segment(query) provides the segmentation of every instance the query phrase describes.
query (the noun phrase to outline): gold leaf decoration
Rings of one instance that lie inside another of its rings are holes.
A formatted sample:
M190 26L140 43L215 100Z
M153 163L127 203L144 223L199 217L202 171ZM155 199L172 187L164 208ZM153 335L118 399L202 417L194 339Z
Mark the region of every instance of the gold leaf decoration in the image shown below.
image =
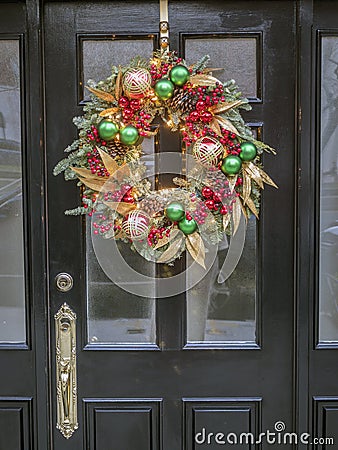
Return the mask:
M217 115L213 116L215 117L222 127L233 133L234 133L239 136L239 132L231 122L231 121L221 116Z
M229 184L229 186L231 193L234 191L236 184L238 176L239 175L234 175L232 176L228 176L228 179L227 177Z
M118 99L121 97L122 93L122 70L120 65L119 67L118 74L116 78L115 89L115 98Z
M242 211L239 198L237 197L235 202L233 205L232 217L233 223L233 231L232 229L233 235L236 233L239 226Z
M219 80L212 76L207 74L197 74L192 76L191 76L189 80L191 84L195 85L196 86L211 86L217 84L215 83L220 81Z
M97 175L93 174L92 173L89 169L75 167L71 167L71 169L81 177L84 178L91 179L92 181L96 180L97 181L102 181L102 177L98 177Z
M259 218L257 209L252 199L250 198L252 197L249 197L246 202L246 205L256 217L257 219Z
M201 266L205 269L205 247L202 239L199 233L195 232L190 235L186 235L186 247L193 259Z
M105 167L108 171L111 177L119 168L119 167L115 160L107 153L99 148L97 149L99 153Z
M115 114L118 113L119 109L120 108L114 107L113 108L109 108L104 110L105 111L100 112L99 116L104 117L110 116Z
M90 170L82 168L72 167L70 168L78 175L78 179L86 186L91 189L95 191L100 191L108 179L107 177L99 177L95 174L92 174Z
M182 246L184 242L184 238L183 233L181 234L179 238L173 240L168 248L162 254L157 260L157 263L165 263L169 262L175 258L181 250Z
M248 219L248 217L247 211L244 205L242 200L241 199L240 203L243 215L244 215L245 219L246 223Z
M157 249L162 247L170 242L176 238L179 233L180 235L180 230L176 229L172 229L169 236L164 236L161 240L160 238L154 249Z
M134 203L118 202L111 202L107 201L102 203L104 203L104 204L115 211L124 216L126 215L136 208L136 206Z
M219 113L223 113L233 108L237 107L243 103L241 100L236 100L232 102L223 102L213 106L210 108L209 108L212 113L217 114Z
M228 214L223 215L223 230L225 231L227 228L230 222L231 218L231 214L227 213Z
M256 166L252 163L251 162L249 163L244 163L242 167L243 167L243 172L246 172L257 184L261 189L264 189L264 184L259 171Z
M242 175L243 173L243 183L242 188L243 196L242 194L244 204L245 204L250 196L251 192L251 178L248 174L247 171L243 170Z
M278 189L278 187L265 171L263 171L260 167L256 166L256 170L257 168L259 172L261 177L265 183L270 185Z
M210 124L210 128L219 136L222 136L222 134L220 126L217 120L218 119L213 118L213 119Z
M96 96L101 99L107 102L111 103L115 102L115 97L111 94L110 93L86 86L87 89Z
M106 177L102 177L102 181L100 181L92 180L88 178L84 178L79 176L79 180L86 186L95 191L99 192L102 188L107 180L107 178Z
M225 69L223 68L206 68L202 70L202 73L206 73L205 74L217 71L221 71Z
M119 181L123 181L124 179L132 176L129 165L128 164L124 164L121 166L119 166L118 170L114 173L114 177Z

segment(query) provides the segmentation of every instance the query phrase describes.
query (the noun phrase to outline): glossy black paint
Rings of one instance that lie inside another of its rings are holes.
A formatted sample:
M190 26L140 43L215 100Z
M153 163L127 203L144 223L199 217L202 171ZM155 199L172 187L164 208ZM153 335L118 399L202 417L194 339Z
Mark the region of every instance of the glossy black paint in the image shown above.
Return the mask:
M196 397L214 399L228 397L235 399L262 397L262 407L257 417L258 429L272 428L275 421L282 418L292 427L292 396L293 288L293 248L294 152L280 152L278 167L266 158L267 169L280 185L280 191L266 190L260 226L261 261L262 333L260 350L237 349L225 350L197 349L181 350L185 343L185 307L184 296L158 301L160 351L80 351L87 344L82 330L85 325L85 290L81 256L81 219L63 216L62 210L78 203L78 192L75 186L51 175L52 168L60 157L60 152L76 134L70 120L71 116L82 113L77 104L76 82L68 82L76 79L78 73L76 49L77 33L128 35L153 34L157 32L158 2L147 2L148 13L143 15L135 2L114 3L115 14L111 14L110 3L69 3L67 8L57 3L46 4L44 14L46 110L46 146L48 154L47 180L49 189L48 221L50 249L50 280L61 270L73 274L76 287L68 294L57 293L54 284L50 285L51 313L55 312L61 303L66 299L78 314L79 345L78 362L78 382L80 398L112 399L117 398L163 398L163 449L182 449L183 443L182 399ZM230 2L226 5L210 0L206 5L199 2L170 2L171 40L173 48L181 48L186 35L218 33L262 33L263 58L262 81L264 103L256 103L253 112L246 115L249 122L264 122L264 138L278 148L293 148L294 133L295 71L295 17L293 5L289 2L278 2L278 6L261 2L251 4L250 21L242 17L248 3ZM180 151L178 137L162 129L160 136L160 151L175 148ZM57 432L54 437L55 449L81 447L82 434L77 432L68 444ZM112 434L98 439L108 445L114 435L113 429ZM275 124L278 120L288 132L283 134ZM288 14L287 20L281 18L281 7ZM282 246L277 243L282 233L284 237ZM79 424L85 423L80 410ZM127 418L125 424L126 434L130 426ZM265 75L264 67L269 67L269 77ZM55 401L53 401L53 417L55 417ZM62 109L60 105L60 93L62 93Z

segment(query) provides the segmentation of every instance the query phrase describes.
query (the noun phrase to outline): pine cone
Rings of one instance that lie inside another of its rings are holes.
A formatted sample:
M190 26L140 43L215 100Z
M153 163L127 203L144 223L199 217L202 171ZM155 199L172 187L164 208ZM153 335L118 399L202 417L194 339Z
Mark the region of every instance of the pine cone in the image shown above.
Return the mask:
M124 159L125 155L129 151L129 147L125 145L124 145L118 141L114 140L110 141L108 141L106 145L107 151L112 158L117 159Z
M179 110L182 114L183 113L189 112L195 109L195 106L197 101L195 98L191 98L191 95L186 91L180 88L176 88L174 91L173 96L169 102L169 106L175 111Z
M166 203L164 199L160 196L155 194L145 198L142 202L141 205L141 209L145 212L150 216L153 216L159 213L164 210Z

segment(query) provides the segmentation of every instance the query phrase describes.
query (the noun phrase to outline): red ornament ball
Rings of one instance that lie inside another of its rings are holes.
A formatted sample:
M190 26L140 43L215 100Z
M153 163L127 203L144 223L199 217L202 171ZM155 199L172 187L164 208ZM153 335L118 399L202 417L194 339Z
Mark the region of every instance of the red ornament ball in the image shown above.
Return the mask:
M221 159L224 153L224 149L221 143L216 139L212 137L208 136L204 136L196 141L193 148L193 155L196 161L205 167L209 168L217 166Z
M134 203L134 199L133 196L129 195L131 194L127 194L122 198L122 202L129 203Z

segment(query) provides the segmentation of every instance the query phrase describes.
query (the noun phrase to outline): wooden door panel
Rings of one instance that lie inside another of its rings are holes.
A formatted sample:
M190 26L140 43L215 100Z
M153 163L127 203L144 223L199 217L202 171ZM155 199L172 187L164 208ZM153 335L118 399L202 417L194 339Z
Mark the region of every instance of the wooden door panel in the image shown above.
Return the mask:
M198 429L191 426L194 417L198 418L198 425L215 423L220 424L229 417L229 423L250 423L257 430L272 429L276 420L284 420L292 429L293 379L293 241L294 165L295 37L293 24L295 20L293 2L219 2L210 0L205 5L198 2L170 2L171 46L188 58L189 44L198 37L201 51L204 42L225 38L237 38L237 52L246 39L255 39L255 70L248 69L248 78L255 76L255 87L250 94L254 108L244 119L260 128L266 141L280 150L278 160L268 157L263 160L267 170L281 187L278 191L268 190L264 193L261 218L258 227L256 272L257 280L256 294L257 340L250 347L240 343L221 344L218 350L212 350L212 342L187 346L186 323L188 311L185 295L156 301L158 349L143 352L133 345L114 351L114 346L88 345L86 333L86 290L84 265L85 257L81 219L63 216L63 210L77 204L79 194L75 186L51 175L53 167L59 159L62 151L76 135L70 118L81 113L78 90L82 59L78 44L83 38L100 43L101 36L114 35L118 40L124 36L158 35L158 6L155 1L140 5L135 2L114 2L114 8L108 3L67 2L67 8L61 3L46 3L45 8L46 126L48 157L50 269L51 280L60 271L72 273L75 288L66 295L57 291L51 282L51 313L56 312L63 301L67 301L78 315L78 384L79 398L84 400L85 408L79 408L79 423L85 430L87 446L95 445L100 448L109 440L105 434L115 429L118 440L124 435L132 434L134 427L148 427L153 419L156 423L156 437L142 433L139 440L145 448L161 448L161 435L164 449L177 450L185 445L193 449L194 434ZM174 149L181 152L178 137L161 128L159 150ZM56 449L83 446L81 433L77 432L67 443L57 432L54 436ZM157 406L144 413L142 405L153 399L163 399L163 422L158 420ZM121 399L127 403L134 401L136 405L130 409L118 406ZM92 437L95 422L102 435ZM245 16L249 7L252 11L249 21ZM127 449L139 448L132 441ZM52 389L54 395L56 382L53 378ZM55 398L53 398L53 409L55 418Z

